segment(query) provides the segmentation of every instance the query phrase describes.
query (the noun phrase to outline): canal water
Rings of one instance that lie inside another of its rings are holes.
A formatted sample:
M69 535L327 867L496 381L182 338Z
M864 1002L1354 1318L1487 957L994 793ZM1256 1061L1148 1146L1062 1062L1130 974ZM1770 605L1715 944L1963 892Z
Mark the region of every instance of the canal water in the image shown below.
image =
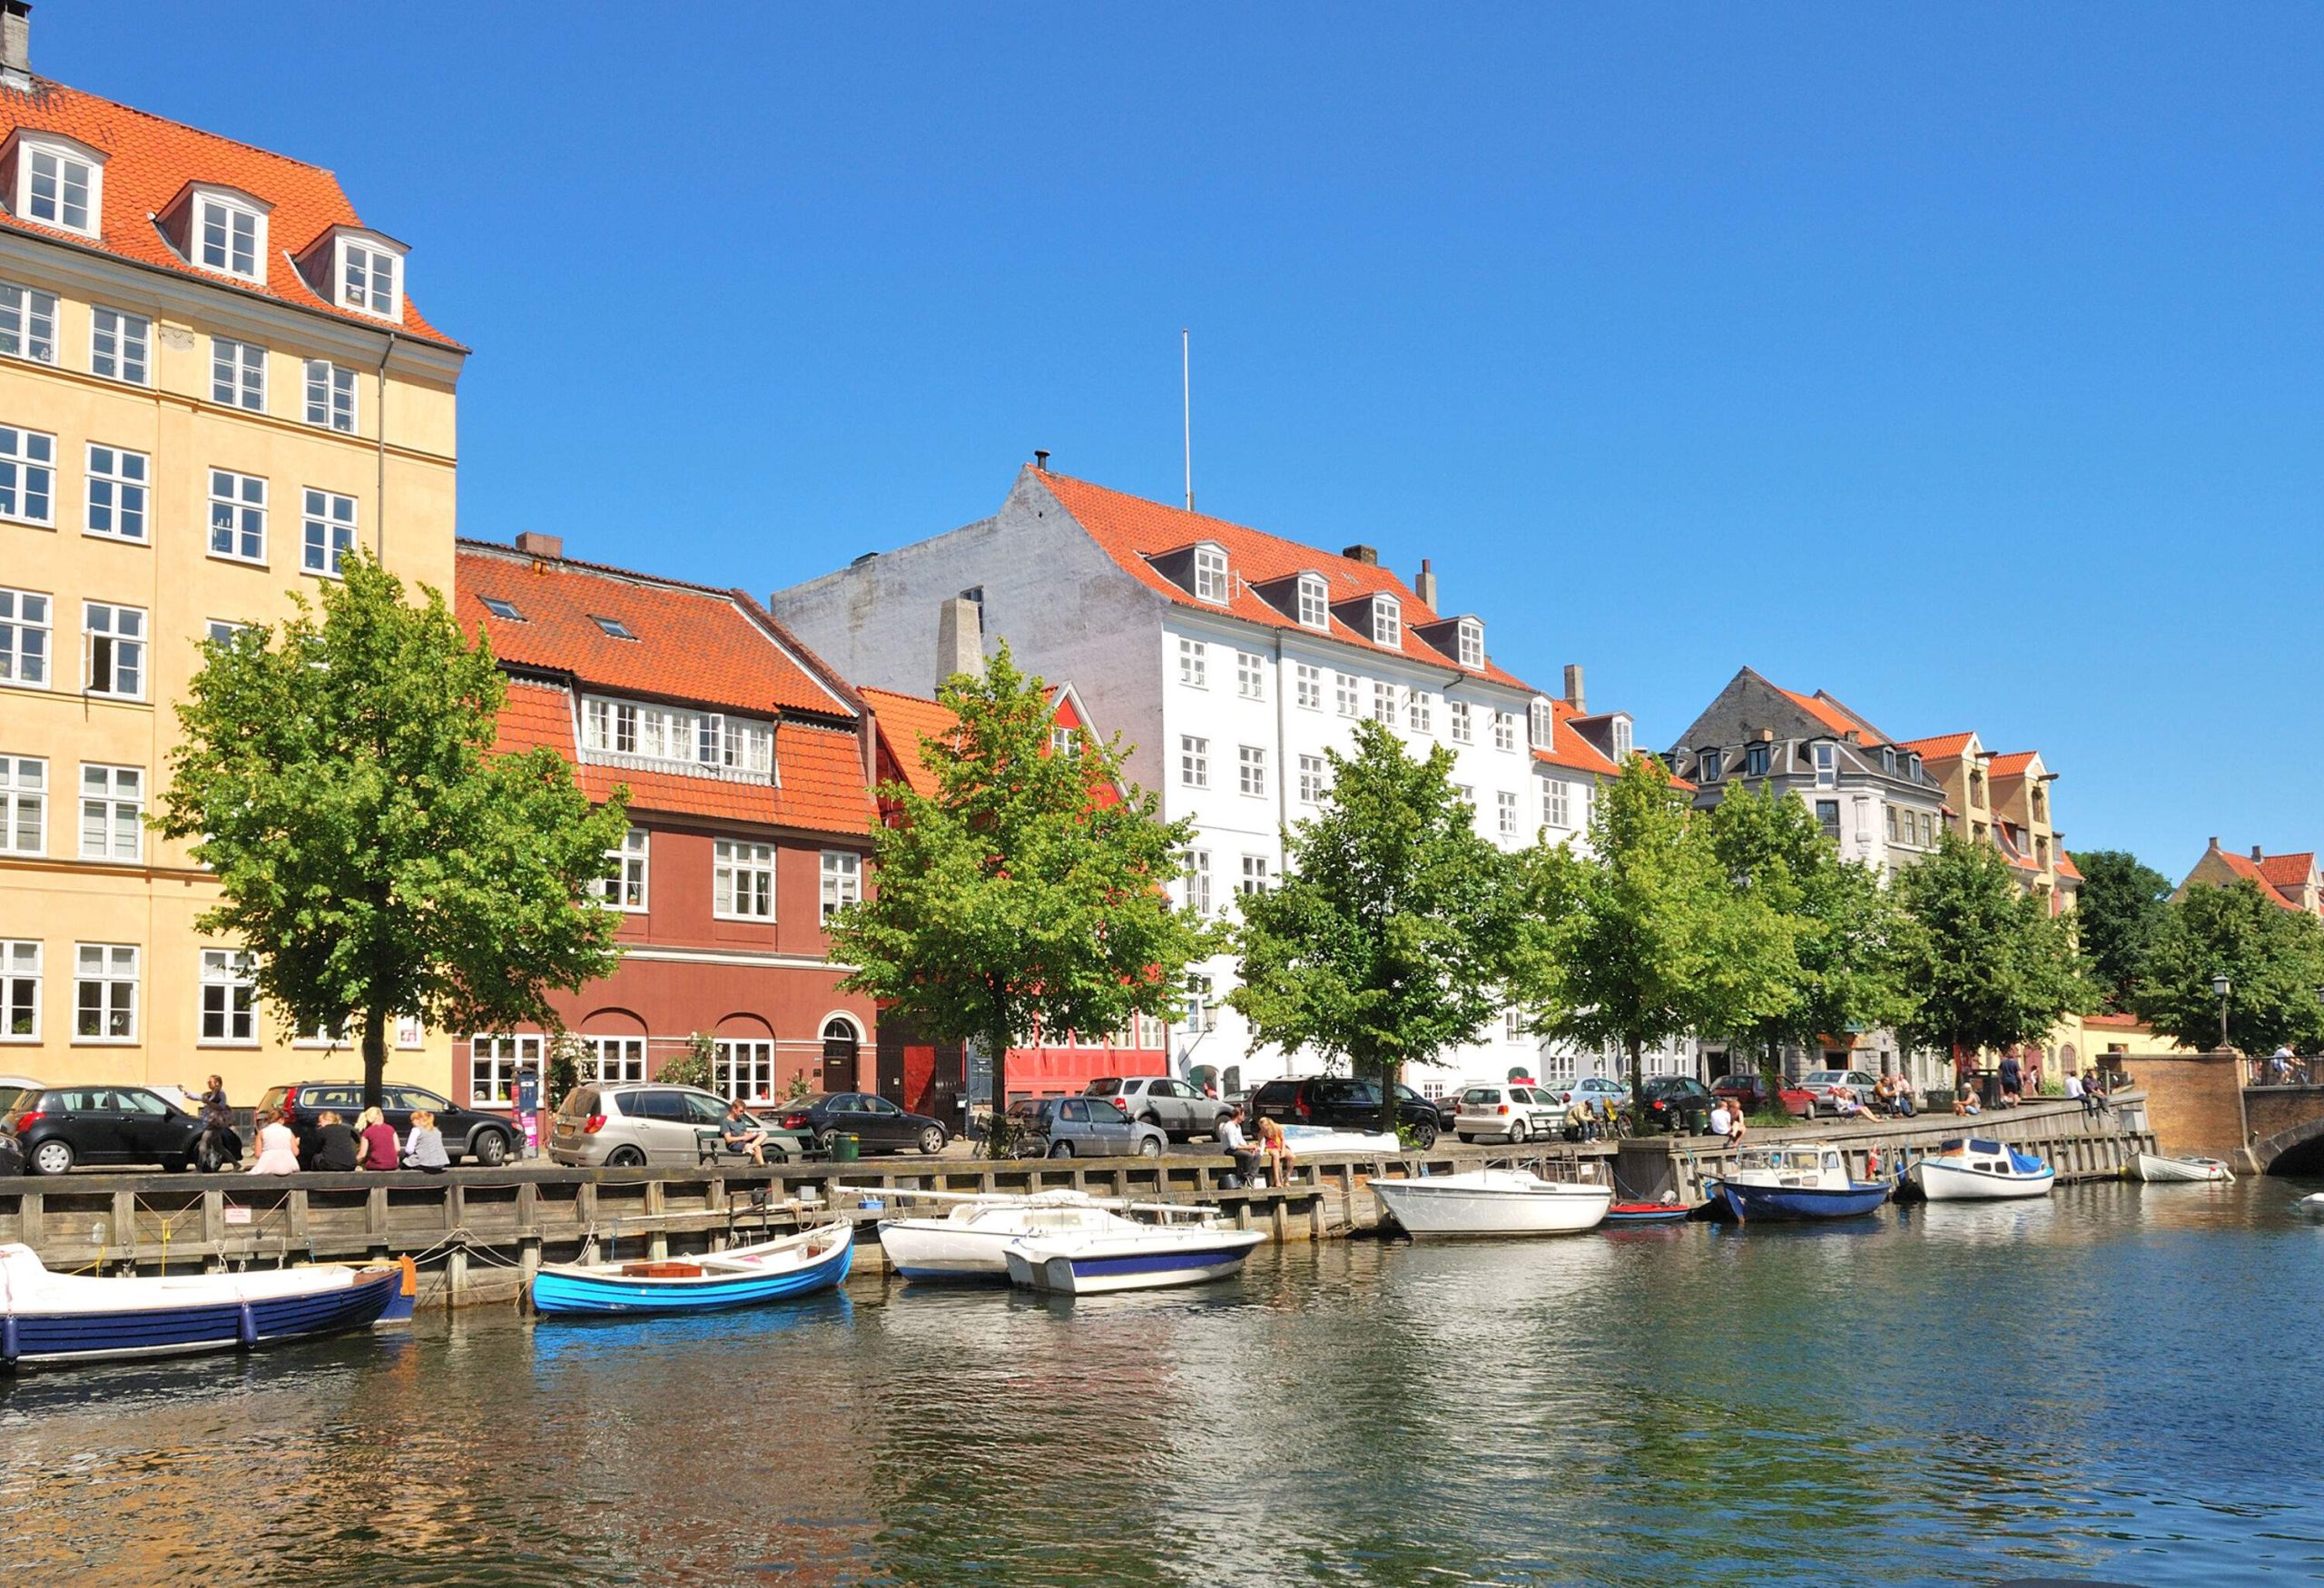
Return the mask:
M27 1377L0 1389L0 1553L9 1583L1031 1584L1320 1583L1904 1584L2051 1574L2153 1584L2271 1583L2324 1575L2323 1227L2290 1211L2299 1187L2265 1180L2230 1188L2076 1187L2036 1205L1918 1208L1823 1229L1675 1228L1521 1244L1338 1244L1261 1251L1239 1283L1072 1302L991 1291L860 1290L784 1311L655 1324L527 1325L505 1311L262 1355Z

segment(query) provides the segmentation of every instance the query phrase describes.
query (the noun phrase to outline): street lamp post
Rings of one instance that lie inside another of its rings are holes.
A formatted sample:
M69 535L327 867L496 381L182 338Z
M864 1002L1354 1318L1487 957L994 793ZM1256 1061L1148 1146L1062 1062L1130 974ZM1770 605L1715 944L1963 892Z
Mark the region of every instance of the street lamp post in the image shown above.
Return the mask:
M2221 1000L2221 1050L2225 1050L2229 1046L2229 1000L2231 988L2230 979L2223 972L2215 975L2211 981L2212 989Z

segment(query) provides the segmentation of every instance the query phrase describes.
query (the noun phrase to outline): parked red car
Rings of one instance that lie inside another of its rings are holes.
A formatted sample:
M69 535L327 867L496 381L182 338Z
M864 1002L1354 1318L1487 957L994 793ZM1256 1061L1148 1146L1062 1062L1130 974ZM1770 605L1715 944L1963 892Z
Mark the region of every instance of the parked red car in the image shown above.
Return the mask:
M1741 1106L1746 1112L1763 1110L1769 1105L1764 1078L1757 1071L1731 1072L1718 1079L1710 1088L1714 1093ZM1802 1119L1813 1118L1817 1103L1812 1093L1787 1084L1777 1091L1775 1104L1792 1116Z

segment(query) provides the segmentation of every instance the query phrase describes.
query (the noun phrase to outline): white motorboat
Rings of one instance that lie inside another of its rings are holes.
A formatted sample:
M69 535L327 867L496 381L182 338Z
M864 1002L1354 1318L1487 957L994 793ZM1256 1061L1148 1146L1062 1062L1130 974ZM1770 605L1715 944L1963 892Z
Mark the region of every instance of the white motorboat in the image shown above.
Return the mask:
M1906 1180L1929 1201L1987 1200L2027 1198L2049 1195L2055 1179L2055 1169L2040 1159L1992 1140L1973 1138L1943 1142L1937 1153L1917 1160L1907 1172Z
M1266 1238L1265 1232L1207 1223L1192 1225L1133 1225L1122 1231L1024 1237L1004 1248L1010 1282L1024 1288L1077 1296L1193 1284L1226 1277L1239 1271L1250 1250Z
M1396 1157L1407 1151L1395 1135L1318 1126L1284 1125L1285 1145L1295 1159L1306 1159L1321 1155L1373 1155Z
M1487 1169L1443 1176L1373 1179L1369 1185L1385 1210L1413 1236L1540 1235L1577 1232L1593 1228L1605 1218L1613 1196L1611 1185L1598 1182L1547 1180L1523 1170Z
M2229 1183L2235 1179L2228 1165L2221 1159L2201 1157L2173 1157L2142 1152L2135 1154L2126 1172L2130 1178L2148 1183Z
M901 1193L908 1198L927 1197L952 1203L942 1214L883 1219L878 1227L881 1242L896 1271L909 1279L1005 1279L1009 1272L1005 1250L1014 1241L1030 1236L1057 1237L1136 1231L1143 1227L1114 1211L1125 1204L1100 1200L1075 1189L1055 1189L1020 1196L970 1194L956 1198L926 1193Z
M2297 1199L2293 1204L2294 1209L2312 1217L2324 1217L2324 1192L2309 1194Z

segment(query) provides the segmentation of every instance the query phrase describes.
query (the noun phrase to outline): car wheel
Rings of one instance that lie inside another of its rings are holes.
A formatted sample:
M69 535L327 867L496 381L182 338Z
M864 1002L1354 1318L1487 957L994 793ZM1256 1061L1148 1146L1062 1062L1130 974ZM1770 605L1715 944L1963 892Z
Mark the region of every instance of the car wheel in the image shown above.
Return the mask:
M512 1144L508 1138L497 1130L487 1130L480 1133L476 1139L473 1153L478 1162L486 1167L496 1167L503 1163L510 1155Z
M1508 1134L1509 1141L1513 1145L1522 1144L1530 1139L1531 1129L1527 1120L1522 1118L1512 1119Z
M50 1139L41 1143L33 1149L29 1159L34 1173L44 1175L61 1175L69 1171L74 1164L74 1153L69 1143L59 1139Z
M919 1149L924 1155L934 1156L942 1150L946 1143L946 1134L941 1127L931 1125L922 1130L919 1139Z
M1413 1136L1417 1146L1424 1150L1433 1149L1438 1139L1438 1129L1433 1125L1423 1123L1413 1127Z
M1157 1159L1163 1155L1164 1149L1163 1142L1152 1136L1147 1136L1140 1139L1137 1150L1140 1157Z
M192 1167L191 1153L180 1153L164 1158L162 1166L167 1173L176 1174L187 1172Z
M1070 1141L1061 1140L1051 1145L1048 1152L1049 1158L1069 1159L1075 1155L1073 1145Z
M645 1155L637 1148L631 1146L625 1146L616 1149L607 1157L606 1167L621 1169L644 1168L646 1162Z

